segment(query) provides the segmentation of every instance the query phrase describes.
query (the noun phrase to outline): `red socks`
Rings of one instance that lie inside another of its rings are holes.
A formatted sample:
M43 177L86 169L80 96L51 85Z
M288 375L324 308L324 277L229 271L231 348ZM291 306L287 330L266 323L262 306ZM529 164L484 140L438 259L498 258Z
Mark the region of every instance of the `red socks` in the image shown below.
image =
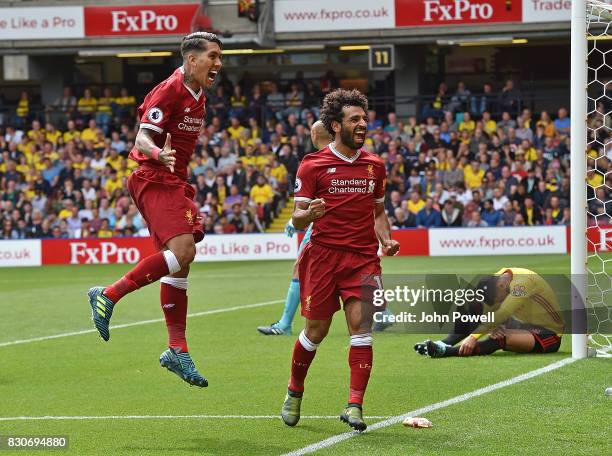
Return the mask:
M103 294L116 304L122 298L127 294L132 292L139 288L149 284L155 282L170 272L165 257L164 252L159 252L142 260L131 270L123 277L113 284L105 289Z
M168 333L168 346L172 348L178 348L183 352L188 352L188 349L185 335L186 327L187 305L187 278L162 277L161 282L160 299L166 322Z
M351 345L348 358L350 370L350 386L348 403L362 405L364 396L368 383L372 367L373 360L372 339L371 334L357 335L351 337Z
M316 353L316 350L319 345L311 342L305 335L304 331L302 331L299 336L295 344L292 357L291 375L288 387L292 392L304 392L304 381L311 363Z

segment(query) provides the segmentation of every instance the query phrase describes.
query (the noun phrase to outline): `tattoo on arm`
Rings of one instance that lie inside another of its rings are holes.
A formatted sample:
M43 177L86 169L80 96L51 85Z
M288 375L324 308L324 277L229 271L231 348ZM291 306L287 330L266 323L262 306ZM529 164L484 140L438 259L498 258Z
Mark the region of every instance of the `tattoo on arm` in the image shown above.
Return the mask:
M140 128L138 132L136 137L135 144L137 150L145 155L150 158L152 157L152 149L157 147L154 142L152 136L152 131L144 128Z

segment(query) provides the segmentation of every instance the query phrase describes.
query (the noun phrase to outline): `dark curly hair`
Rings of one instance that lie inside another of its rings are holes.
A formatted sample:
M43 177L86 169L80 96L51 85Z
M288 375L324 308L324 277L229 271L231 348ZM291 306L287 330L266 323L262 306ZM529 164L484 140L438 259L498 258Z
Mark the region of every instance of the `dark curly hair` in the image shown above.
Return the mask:
M340 89L336 89L325 96L320 114L320 119L329 133L334 137L335 133L331 125L333 120L342 123L343 115L343 107L348 106L357 106L363 108L367 113L368 107L368 101L366 96L356 89L350 90Z

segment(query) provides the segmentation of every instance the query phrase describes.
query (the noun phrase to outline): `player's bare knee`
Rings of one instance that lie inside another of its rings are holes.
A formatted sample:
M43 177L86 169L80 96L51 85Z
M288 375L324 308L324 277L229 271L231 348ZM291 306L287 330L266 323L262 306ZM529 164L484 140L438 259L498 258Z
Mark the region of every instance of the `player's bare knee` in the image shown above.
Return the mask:
M186 243L181 245L177 248L173 250L173 252L177 259L182 269L187 268L194 260L196 251L195 246L192 242L191 244Z
M315 326L311 327L307 327L304 331L305 335L311 341L316 344L320 344L326 336L329 330L329 326Z

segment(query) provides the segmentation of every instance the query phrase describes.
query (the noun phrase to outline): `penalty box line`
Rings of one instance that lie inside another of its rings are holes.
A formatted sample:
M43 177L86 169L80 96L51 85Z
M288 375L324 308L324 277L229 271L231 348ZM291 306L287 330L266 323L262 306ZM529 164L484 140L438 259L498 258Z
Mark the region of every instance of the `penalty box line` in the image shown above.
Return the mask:
M92 333L97 333L96 328L90 329L63 333L26 339L12 341L0 343L0 348L8 346L37 342ZM187 315L188 318L191 318L228 312L267 306L284 302L284 300L276 300L272 301L269 301L257 303L211 310L192 313ZM157 318L110 326L111 330L119 329L155 323L164 322L164 318Z
M411 411L404 414L392 417L376 423L368 427L365 433L371 432L383 428L400 423L408 417L417 416L460 403L483 395L533 378L555 370L572 363L578 359L573 358L566 358L545 366L511 378L467 393ZM334 445L359 435L357 432L346 432L328 438L294 451L285 454L282 456L299 456L309 454Z

